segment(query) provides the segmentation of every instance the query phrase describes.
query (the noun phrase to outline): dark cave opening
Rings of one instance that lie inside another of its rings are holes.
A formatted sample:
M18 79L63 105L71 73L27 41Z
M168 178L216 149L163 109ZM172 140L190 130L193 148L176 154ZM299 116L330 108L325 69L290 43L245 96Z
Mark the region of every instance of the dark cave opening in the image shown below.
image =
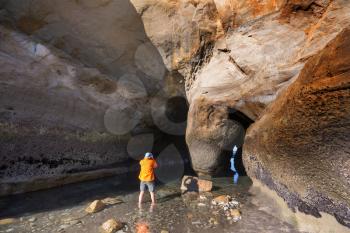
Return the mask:
M247 175L245 169L242 158L243 148L245 133L248 128L254 121L248 117L243 113L233 108L229 108L228 113L228 119L235 122L240 124L244 130L244 132L242 136L241 143L237 143L240 145L237 145L238 149L235 158L234 163L237 170L240 176L245 176ZM223 164L221 168L223 170L218 173L219 176L233 176L233 173L230 168L230 160L232 157L232 150L234 145L231 146L233 147L229 149L231 150L224 150L222 153L222 158Z
M158 168L163 170L159 172L161 177L165 173L177 173L176 169L177 170L183 169L183 173L180 175L196 175L192 168L189 150L186 142L185 135L185 128L181 135L174 135L168 132L164 132L164 131L158 128L155 136L154 145L152 151L157 158L157 161L163 165ZM186 98L181 96L175 96L167 99L165 106L165 114L166 118L170 121L170 125L174 123L174 127L176 127L176 124L180 124L186 122L189 108L189 106ZM173 145L174 146L171 151L166 151L168 159L166 162L162 154ZM181 160L177 157L173 154L180 154ZM180 179L183 177L178 177L174 174L174 178L176 177ZM158 181L165 183L161 178ZM162 158L158 157L161 156Z
M180 96L174 96L176 97L169 98L166 103L166 109L165 113L168 119L173 122L176 123L178 123L183 122L187 120L188 106L187 100L184 97Z

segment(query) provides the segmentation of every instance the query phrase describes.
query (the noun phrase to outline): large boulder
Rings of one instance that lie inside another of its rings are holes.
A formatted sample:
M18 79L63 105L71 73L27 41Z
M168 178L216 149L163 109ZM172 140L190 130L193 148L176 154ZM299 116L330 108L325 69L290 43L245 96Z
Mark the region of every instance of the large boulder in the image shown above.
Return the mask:
M244 128L240 122L228 119L229 112L227 107L219 104L215 104L204 98L196 100L198 101L194 103L193 102L190 108L187 124L186 139L191 155L193 169L198 172L211 175L217 173L223 162L223 157L219 156L225 151L231 151L234 144L235 145L242 145L244 136Z

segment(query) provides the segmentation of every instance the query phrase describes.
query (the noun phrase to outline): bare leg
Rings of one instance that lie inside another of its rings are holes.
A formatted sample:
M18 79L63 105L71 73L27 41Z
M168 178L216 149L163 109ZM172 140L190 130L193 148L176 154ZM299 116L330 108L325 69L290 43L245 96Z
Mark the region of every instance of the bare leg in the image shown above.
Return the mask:
M142 203L144 193L144 191L140 191L139 198L139 207Z
M153 206L155 203L155 196L154 192L150 192L152 203Z

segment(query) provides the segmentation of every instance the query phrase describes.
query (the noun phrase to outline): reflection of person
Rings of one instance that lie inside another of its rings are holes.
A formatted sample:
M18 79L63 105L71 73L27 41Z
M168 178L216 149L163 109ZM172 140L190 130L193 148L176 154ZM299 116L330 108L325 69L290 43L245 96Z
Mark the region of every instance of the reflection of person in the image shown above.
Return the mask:
M147 233L151 232L149 230L150 228L148 223L146 222L139 222L137 223L136 224L136 233Z
M139 205L141 205L143 197L146 187L147 185L148 190L150 193L152 201L152 204L155 204L155 197L154 192L155 186L154 181L155 177L154 174L154 170L157 166L157 164L153 157L152 153L148 152L145 155L144 159L141 160L140 163L141 168L139 176L140 182L140 190L139 201Z
M235 167L235 160L237 153L238 149L236 145L233 148L232 152L232 156L230 160L230 164L231 164L230 168L234 173L233 180L235 185L236 184L237 184L239 176L239 174Z

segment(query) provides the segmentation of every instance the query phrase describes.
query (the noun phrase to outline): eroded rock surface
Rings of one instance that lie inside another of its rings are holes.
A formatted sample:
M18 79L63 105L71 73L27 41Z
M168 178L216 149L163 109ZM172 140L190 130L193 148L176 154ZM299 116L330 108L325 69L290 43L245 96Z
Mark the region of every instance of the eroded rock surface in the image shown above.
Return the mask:
M224 157L220 154L225 150L230 151L233 144L234 145L242 145L244 136L244 129L241 123L239 122L228 119L228 108L221 103L209 102L211 101L203 97L192 104L189 111L190 115L187 124L186 140L190 150L191 154L193 168L198 172L211 175L216 173L223 163Z
M255 18L230 30L216 41L210 59L202 64L201 68L192 76L187 79L189 85L187 96L191 105L188 117L187 140L192 157L193 167L200 172L206 171L210 173L217 166L224 151L232 149L219 146L230 138L232 146L234 132L229 133L233 126L227 127L227 122L230 114L219 114L220 109L237 110L252 120L256 120L262 117L267 106L275 100L279 93L283 92L295 80L310 57L323 49L329 41L333 40L350 22L350 18L348 13L350 5L348 1L331 1L322 4L310 1L310 4L303 6L301 2L289 2L281 7L273 8L263 16L257 14ZM197 109L201 109L201 115L205 112L202 105L208 105L208 109L213 107L213 118L199 117ZM220 133L224 137L212 139L223 127ZM208 133L202 133L204 127Z
M155 120L165 133L173 133L184 134L185 124L170 124L165 114L172 115L174 110L167 107L167 99L173 96L185 96L181 75L172 75L166 68L157 49L150 42L145 32L142 21L130 1L58 1L54 2L40 1L1 1L0 20L0 61L1 65L0 94L0 117L1 131L0 150L1 156L0 175L1 183L12 183L29 181L53 177L68 176L54 181L59 185L63 178L67 184L70 174L108 168L120 164L128 163L130 159L126 147L131 136L144 132L152 133L155 129ZM4 188L4 193L10 193L17 190Z
M250 128L246 137L246 143L244 149L244 161L249 175L261 181L280 195L288 203L289 207L317 217L321 217L320 211L332 214L343 225L350 226L350 172L349 168L350 162L349 144L350 130L350 45L350 31L348 27L319 53L308 61L298 78L266 111L263 117Z
M105 164L125 161L127 157L124 148L115 143L115 137L105 130L104 119L106 110L116 103L126 106L131 104L115 92L116 84L96 69L88 68L66 56L65 54L30 39L26 36L1 26L1 53L0 58L1 68L1 90L0 94L1 112L1 154L2 158L1 175L3 181L20 180L30 177L60 174L77 169L87 169Z

